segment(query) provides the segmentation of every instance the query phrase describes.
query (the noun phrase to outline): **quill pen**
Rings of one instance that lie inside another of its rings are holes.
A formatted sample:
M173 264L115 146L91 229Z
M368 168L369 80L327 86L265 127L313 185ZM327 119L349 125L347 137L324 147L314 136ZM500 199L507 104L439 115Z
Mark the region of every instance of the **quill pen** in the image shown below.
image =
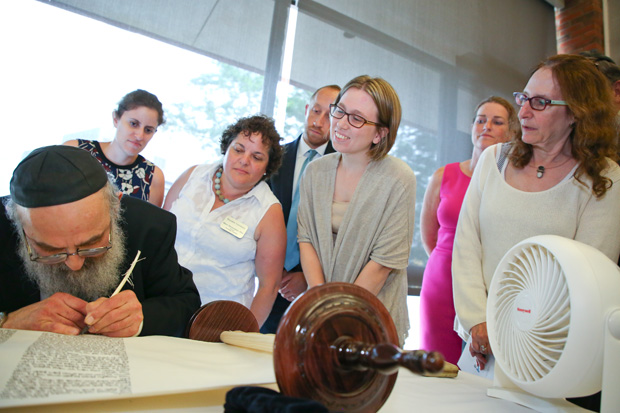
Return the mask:
M123 277L121 281L117 287L114 291L110 296L110 298L114 296L119 293L127 281L129 280L133 270L138 261L142 260L139 258L141 253L138 249L137 254L132 263L130 267ZM90 326L86 325L80 332L79 335L82 335L88 332ZM129 281L131 285L133 285L132 281Z

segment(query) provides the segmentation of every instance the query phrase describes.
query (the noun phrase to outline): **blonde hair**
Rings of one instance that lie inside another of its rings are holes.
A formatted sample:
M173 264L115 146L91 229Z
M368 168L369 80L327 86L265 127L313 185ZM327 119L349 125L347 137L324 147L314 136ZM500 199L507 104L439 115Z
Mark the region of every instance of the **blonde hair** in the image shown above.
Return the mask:
M475 122L475 117L477 112L484 104L489 103L496 103L500 105L506 109L508 116L508 123L509 131L511 139L520 138L521 132L520 124L516 110L512 104L504 98L497 96L490 96L479 103L475 109L474 114L473 122Z
M396 92L392 86L386 81L380 77L373 78L367 75L361 75L348 82L342 89L336 99L335 104L338 104L346 91L351 88L359 89L368 93L374 101L378 111L378 123L382 125L375 126L379 132L381 128L388 128L388 134L377 144L372 143L368 153L372 160L379 160L385 157L394 145L402 113L400 101Z

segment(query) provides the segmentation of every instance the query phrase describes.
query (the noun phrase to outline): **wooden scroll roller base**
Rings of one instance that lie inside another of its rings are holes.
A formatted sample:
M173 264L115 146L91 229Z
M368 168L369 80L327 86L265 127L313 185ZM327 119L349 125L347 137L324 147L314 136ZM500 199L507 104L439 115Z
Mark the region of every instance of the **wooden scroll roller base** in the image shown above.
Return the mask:
M373 294L362 288L349 283L329 283L308 290L293 302L280 321L273 347L275 375L280 391L289 396L309 398L321 402L331 411L362 412L375 412L383 405L389 396L395 383L399 366L405 367L415 373L440 373L444 364L443 358L438 352L404 351L398 348L398 339L395 326L386 308ZM212 309L213 321L199 317L204 305L190 323L188 338L200 339L217 334L217 328L220 332L244 328L234 327L227 328L228 309ZM256 322L251 312L241 305L252 319ZM270 335L263 335L262 340L270 340ZM218 327L205 327L207 323ZM197 333L209 330L210 334Z
M199 308L192 316L188 324L186 336L191 339L208 342L220 342L222 332L227 331L259 332L259 327L255 318L248 308L238 302L220 300L208 303Z

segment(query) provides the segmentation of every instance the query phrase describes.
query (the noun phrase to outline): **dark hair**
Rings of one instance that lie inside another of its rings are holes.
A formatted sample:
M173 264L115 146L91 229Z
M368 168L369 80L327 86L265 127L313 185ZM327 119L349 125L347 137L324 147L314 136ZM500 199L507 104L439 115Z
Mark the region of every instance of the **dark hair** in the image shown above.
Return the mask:
M612 184L611 180L601 175L602 171L608 167L607 158L616 159L615 128L615 111L612 99L611 90L606 79L590 60L582 56L562 54L550 57L539 64L531 74L543 68L550 69L553 77L559 86L563 100L567 102L567 109L572 115L574 119L574 125L569 136L572 154L579 164L574 177L580 182L584 183L580 178L585 175L592 179L592 192L598 198L602 197ZM522 168L531 160L533 149L531 145L525 143L520 139L514 139L510 159L515 167Z
M372 143L369 153L371 160L379 160L386 156L394 144L401 118L401 108L400 101L396 92L390 84L385 80L379 77L373 78L367 75L361 75L348 82L340 92L336 99L335 104L339 103L342 97L349 88L356 88L365 91L371 96L377 108L378 114L378 123L386 126L374 126L379 130L383 127L388 128L388 135L377 144Z
M521 131L520 124L518 117L517 112L514 107L510 102L503 98L498 96L490 96L479 103L475 109L474 114L473 122L475 122L475 118L476 114L480 107L487 103L496 103L500 105L506 109L508 116L508 125L511 139L516 137L520 135Z
M602 54L595 50L581 52L578 54L587 58L594 63L597 68L605 75L612 86L618 81L620 81L620 68L611 58L607 56Z
M255 115L249 117L239 118L237 122L228 126L223 133L220 140L220 146L222 155L224 155L232 142L239 134L243 134L248 137L256 133L260 133L263 145L268 147L268 153L269 157L265 175L262 179L267 179L275 172L279 169L282 159L283 150L280 144L281 138L275 127L274 120L266 115Z
M163 107L157 96L147 91L139 89L125 95L118 104L117 109L113 112L116 118L120 119L125 111L132 110L139 107L148 107L158 112L158 125L159 126L165 123Z

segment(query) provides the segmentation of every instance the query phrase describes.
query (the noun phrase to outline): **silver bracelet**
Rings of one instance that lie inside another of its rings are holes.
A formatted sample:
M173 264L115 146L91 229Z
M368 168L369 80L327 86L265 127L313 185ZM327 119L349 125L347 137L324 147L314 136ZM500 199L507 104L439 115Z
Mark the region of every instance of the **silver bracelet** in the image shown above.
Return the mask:
M3 325L6 321L8 317L8 313L4 312L0 312L0 327L1 329Z

